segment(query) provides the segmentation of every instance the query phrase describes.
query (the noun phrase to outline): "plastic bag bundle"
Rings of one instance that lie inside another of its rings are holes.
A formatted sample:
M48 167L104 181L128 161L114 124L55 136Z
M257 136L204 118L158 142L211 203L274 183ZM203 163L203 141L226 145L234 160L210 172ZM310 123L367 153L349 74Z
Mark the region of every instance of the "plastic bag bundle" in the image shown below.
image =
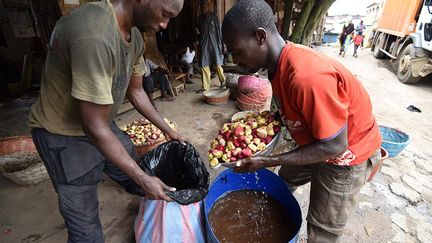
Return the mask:
M159 146L155 149L143 155L139 163L140 167L149 175L158 177L160 179L167 185L178 189L174 192L165 192L168 196L180 204L185 205L200 201L206 196L209 186L209 174L204 164L195 148L190 144L184 145L177 141L170 141Z

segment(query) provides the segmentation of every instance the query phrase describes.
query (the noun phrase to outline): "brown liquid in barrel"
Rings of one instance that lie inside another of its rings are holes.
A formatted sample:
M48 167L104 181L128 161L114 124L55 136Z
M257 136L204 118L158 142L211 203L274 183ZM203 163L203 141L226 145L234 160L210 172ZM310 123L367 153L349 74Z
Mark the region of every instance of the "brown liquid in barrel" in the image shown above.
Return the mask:
M264 193L259 191L249 190L240 190L229 193L224 197L216 201L209 214L209 221L212 229L217 239L221 242L240 243L251 242L256 243L260 242L277 243L287 243L292 237L295 229L288 216L284 208L278 201Z

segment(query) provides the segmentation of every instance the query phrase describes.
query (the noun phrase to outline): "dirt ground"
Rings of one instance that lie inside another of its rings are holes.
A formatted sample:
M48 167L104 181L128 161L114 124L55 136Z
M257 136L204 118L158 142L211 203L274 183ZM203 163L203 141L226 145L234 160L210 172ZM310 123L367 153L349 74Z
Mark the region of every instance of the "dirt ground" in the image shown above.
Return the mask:
M377 174L372 182L365 185L361 192L357 209L350 219L341 242L432 242L432 150L432 80L413 85L403 85L397 79L388 62L374 59L368 49L360 50L358 58L352 58L350 52L343 58L337 55L337 50L333 47L319 47L318 50L339 60L359 78L369 92L373 103L375 116L379 124L401 129L410 135L411 143L399 156L386 160L381 172ZM62 219L58 212L57 197L49 180L33 186L20 187L0 176L0 242L66 242L67 232ZM201 86L197 75L194 84L189 86L185 93L181 93L175 102L156 101L156 105L162 116L176 122L181 133L198 149L203 159L207 158L207 148L210 141L217 133L218 128L229 116L238 111L234 102L230 101L226 106L211 106L203 103L200 96L193 92ZM107 242L133 242L133 221L137 213L139 198L129 195L106 177L99 185L100 215ZM27 97L10 102L0 104L0 113L3 119L0 120L0 137L28 134L27 119L29 107L36 99ZM309 185L297 189L295 195L302 208L304 218L307 211ZM129 112L118 118L118 124L123 125L139 118L137 112ZM418 107L422 112L417 114L406 109L410 104ZM300 239L306 239L305 223L300 233ZM210 171L213 178L223 169ZM212 80L215 86L219 82Z

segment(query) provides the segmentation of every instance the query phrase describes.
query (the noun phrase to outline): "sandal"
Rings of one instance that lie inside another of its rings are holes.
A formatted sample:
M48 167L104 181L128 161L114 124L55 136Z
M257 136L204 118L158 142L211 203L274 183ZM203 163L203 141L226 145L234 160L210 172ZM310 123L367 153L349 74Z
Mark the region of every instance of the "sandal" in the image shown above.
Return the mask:
M226 82L224 81L225 82L221 82L220 87L220 89L222 89L226 86Z
M201 89L198 90L194 93L198 94L203 93L205 90L201 88Z
M161 98L162 101L174 101L175 99L175 97L167 95L167 96Z

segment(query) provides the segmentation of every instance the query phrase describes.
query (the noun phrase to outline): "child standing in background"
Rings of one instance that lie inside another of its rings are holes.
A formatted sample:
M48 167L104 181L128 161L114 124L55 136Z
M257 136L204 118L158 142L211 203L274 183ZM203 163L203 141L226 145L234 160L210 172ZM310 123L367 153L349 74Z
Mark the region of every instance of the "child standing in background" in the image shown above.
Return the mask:
M362 44L363 40L363 35L361 34L357 34L354 38L353 40L354 44L354 52L353 57L357 58L358 56L357 52L360 45Z

